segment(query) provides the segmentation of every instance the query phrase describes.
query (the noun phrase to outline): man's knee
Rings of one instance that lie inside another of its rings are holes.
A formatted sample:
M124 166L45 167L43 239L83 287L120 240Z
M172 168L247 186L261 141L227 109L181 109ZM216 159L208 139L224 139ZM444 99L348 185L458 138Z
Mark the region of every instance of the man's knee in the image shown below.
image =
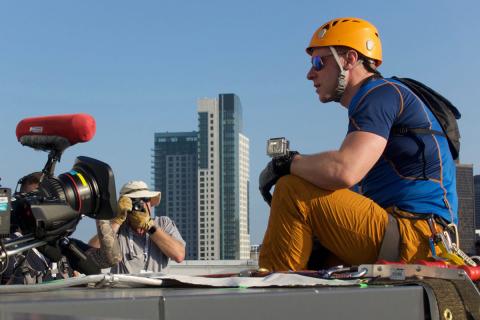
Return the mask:
M306 181L294 175L289 174L289 175L282 176L277 182L275 186L275 189L283 189L294 188L306 183Z
M307 194L316 196L320 196L328 191L322 189L299 177L294 175L285 175L278 180L275 186L275 193L287 194L291 195L296 194L302 198Z

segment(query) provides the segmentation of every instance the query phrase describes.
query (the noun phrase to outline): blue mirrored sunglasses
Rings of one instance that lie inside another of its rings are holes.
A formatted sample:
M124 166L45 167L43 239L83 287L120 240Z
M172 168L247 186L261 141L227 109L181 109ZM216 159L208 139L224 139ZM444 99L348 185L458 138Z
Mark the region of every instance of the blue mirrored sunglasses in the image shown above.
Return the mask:
M332 54L326 54L328 55L320 56L313 56L311 60L312 66L312 67L315 71L319 71L322 70L325 65L322 59L334 55ZM347 52L339 52L337 53L340 57L340 55L343 55Z
M324 66L324 64L321 56L313 56L311 59L312 68L316 71L320 71Z
M334 55L332 54L327 54L329 55L319 56L313 56L311 60L312 66L315 71L320 71L325 65L322 59L323 58Z

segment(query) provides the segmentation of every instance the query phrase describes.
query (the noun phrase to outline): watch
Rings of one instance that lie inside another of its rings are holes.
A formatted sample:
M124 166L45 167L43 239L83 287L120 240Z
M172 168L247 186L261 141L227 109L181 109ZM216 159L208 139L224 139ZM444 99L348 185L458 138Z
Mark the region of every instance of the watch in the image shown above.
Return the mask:
M158 228L154 225L150 227L147 232L148 232L149 235L151 235L155 233L157 229Z

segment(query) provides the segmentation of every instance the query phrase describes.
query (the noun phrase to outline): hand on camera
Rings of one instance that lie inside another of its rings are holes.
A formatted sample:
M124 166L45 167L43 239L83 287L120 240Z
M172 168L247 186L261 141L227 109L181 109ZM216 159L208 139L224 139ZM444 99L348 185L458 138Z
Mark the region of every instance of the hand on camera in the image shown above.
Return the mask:
M130 226L134 229L141 229L147 231L153 224L154 226L154 220L149 216L151 215L147 212L137 211L133 211L129 216L129 222Z
M144 229L142 230L149 231L150 228L155 225L155 223L154 219L151 218L147 221L146 221L142 228Z
M126 219L128 213L132 211L133 204L131 198L123 196L119 198L118 205L118 211L117 216L111 221L119 225L123 224L123 223Z
M261 173L259 177L259 189L264 199L269 205L271 204L272 196L270 192L271 188L275 185L279 178L285 175L290 174L290 167L295 155L300 154L295 151L290 151L285 155L273 158L267 165L265 169Z

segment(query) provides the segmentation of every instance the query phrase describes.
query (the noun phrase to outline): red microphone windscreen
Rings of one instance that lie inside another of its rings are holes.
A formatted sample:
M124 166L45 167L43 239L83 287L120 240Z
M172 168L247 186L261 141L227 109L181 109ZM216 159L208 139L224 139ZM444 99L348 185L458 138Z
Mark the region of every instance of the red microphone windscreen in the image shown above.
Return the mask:
M22 120L17 124L16 133L17 138L22 144L41 149L49 149L52 144L63 150L66 146L64 146L67 141L71 145L81 142L86 142L92 139L95 134L96 126L95 119L87 114L82 113L78 114L74 114L47 116L27 118ZM65 141L61 144L58 144L58 141Z

